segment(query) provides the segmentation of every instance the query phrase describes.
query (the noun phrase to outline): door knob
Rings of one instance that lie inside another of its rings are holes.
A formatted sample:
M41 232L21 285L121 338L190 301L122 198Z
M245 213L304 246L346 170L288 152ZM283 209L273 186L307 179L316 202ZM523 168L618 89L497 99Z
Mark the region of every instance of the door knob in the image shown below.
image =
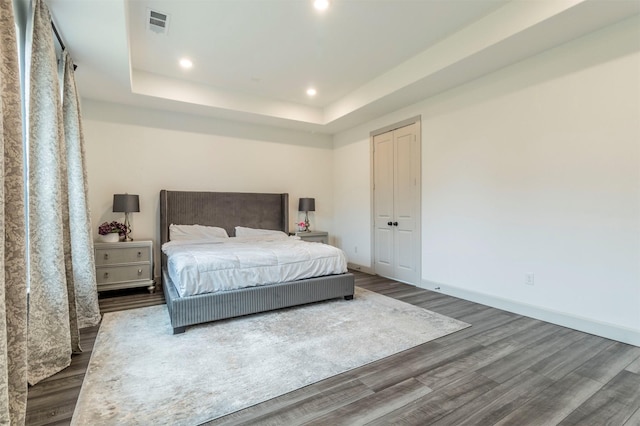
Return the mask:
M393 225L392 222L387 222L388 227L389 226L392 226Z
M393 222L393 226L398 226L398 222Z

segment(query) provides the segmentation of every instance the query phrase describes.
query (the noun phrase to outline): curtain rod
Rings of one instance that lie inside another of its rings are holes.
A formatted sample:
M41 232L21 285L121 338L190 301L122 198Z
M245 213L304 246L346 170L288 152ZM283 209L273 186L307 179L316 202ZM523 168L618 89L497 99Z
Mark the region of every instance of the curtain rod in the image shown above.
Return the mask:
M66 49L61 37L59 34L57 29L53 21L51 21L51 25L54 33L63 51Z
M62 51L64 51L67 49L66 48L58 31L53 21L51 21L51 25L54 33L61 47ZM74 72L77 68L77 66L74 62L73 66Z

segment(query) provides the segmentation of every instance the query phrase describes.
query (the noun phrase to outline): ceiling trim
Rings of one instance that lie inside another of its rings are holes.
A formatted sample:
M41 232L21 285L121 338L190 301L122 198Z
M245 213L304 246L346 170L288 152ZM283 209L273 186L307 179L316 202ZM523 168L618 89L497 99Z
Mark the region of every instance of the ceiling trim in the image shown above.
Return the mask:
M324 108L319 108L258 97L162 76L134 69L129 65L131 93L140 95L237 113L302 124L313 125L315 130L334 132L343 128L341 121L350 125L375 118L386 109L379 104L388 104L398 108L464 83L600 28L640 12L640 2L621 1L605 2L594 0L573 0L569 1L517 1L511 2L411 58ZM388 102L393 98L407 99L406 103Z

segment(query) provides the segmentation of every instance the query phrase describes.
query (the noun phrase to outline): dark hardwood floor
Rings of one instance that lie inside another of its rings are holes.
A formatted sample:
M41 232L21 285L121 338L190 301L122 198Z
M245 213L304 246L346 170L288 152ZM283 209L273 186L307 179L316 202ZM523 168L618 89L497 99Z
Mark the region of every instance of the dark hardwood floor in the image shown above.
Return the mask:
M640 426L640 348L595 336L378 277L356 272L356 285L473 324L469 328L218 419L206 424L215 425L260 424L279 425L307 424L314 425L475 425L613 425ZM53 425L69 423L88 363L98 327L81 330L84 353L74 356L70 367L29 389L27 425ZM142 289L111 294L100 299L102 313L163 303L163 293L149 294Z

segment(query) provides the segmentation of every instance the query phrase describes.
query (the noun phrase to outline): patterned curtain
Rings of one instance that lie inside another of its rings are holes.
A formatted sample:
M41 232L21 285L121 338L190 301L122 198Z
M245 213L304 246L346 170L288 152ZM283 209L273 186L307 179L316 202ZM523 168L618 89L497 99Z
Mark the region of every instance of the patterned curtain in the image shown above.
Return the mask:
M0 242L0 424L20 425L25 423L27 392L27 307L25 226L24 205L24 181L20 78L12 0L0 0L0 155L2 159L0 163L0 234L4 237Z
M86 271L94 268L91 243L85 243L90 237L87 214L85 179L84 164L76 96L65 104L67 112L75 109L74 118L64 120L50 14L44 0L35 0L33 4L33 31L31 43L31 61L29 71L29 199L28 203L30 288L28 338L28 380L32 385L70 365L71 353L81 351L79 343L79 326L94 325L99 321L95 275ZM65 138L65 123L71 135ZM72 244L71 234L80 241ZM81 224L71 222L79 217ZM89 232L85 238L76 237ZM75 87L69 91L75 96ZM75 179L82 179L79 185Z
M84 143L84 138L82 130L79 100L76 88L73 65L70 55L65 50L63 59L64 65L63 94L63 108L64 128L67 158L67 171L69 206L69 213L73 278L76 294L76 305L79 327L88 327L97 325L100 321L94 254L88 195L88 190Z

